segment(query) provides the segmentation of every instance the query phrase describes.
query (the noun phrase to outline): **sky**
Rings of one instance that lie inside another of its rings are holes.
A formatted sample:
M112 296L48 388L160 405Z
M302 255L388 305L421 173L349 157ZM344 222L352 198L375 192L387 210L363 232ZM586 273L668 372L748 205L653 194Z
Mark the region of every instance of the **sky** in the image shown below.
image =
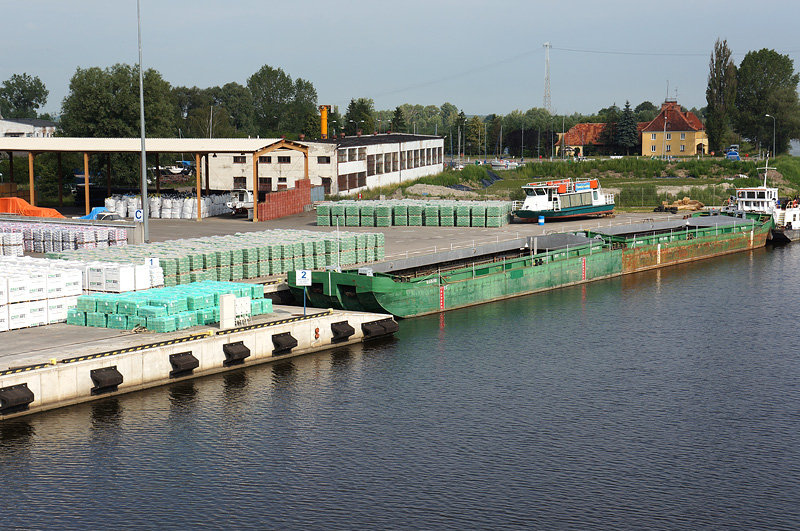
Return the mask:
M392 109L404 103L438 106L449 101L467 114L501 114L543 106L545 59L543 43L550 42L550 81L552 108L556 114L591 113L609 105L650 101L658 105L669 94L687 108L704 106L709 58L716 38L727 39L737 64L748 51L769 48L791 56L799 70L800 46L796 31L800 7L798 0L765 0L757 3L732 0L654 2L650 1L430 0L255 1L247 0L141 0L143 65L155 69L174 86L212 86L234 81L242 84L264 64L281 68L294 79L301 77L314 83L320 104L338 105L343 113L351 98L373 98L376 109ZM0 0L0 81L22 72L40 77L50 92L45 111L57 114L76 68L138 62L136 0Z

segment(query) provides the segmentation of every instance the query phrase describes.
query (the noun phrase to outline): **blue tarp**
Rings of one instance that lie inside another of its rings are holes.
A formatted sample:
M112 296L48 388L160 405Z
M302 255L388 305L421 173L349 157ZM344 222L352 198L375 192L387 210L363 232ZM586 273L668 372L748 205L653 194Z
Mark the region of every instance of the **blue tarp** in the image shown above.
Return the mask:
M107 209L104 207L94 207L88 215L82 216L78 219L86 219L93 220L97 219L97 214L103 212L107 212Z

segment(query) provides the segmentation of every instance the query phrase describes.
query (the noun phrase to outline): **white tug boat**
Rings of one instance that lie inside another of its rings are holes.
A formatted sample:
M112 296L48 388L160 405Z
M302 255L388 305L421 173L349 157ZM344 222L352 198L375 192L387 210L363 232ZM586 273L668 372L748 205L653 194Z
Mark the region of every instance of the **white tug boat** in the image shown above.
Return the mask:
M551 181L530 183L521 187L527 196L522 203L515 202L513 214L518 221L527 222L536 222L540 216L547 220L556 220L568 218L612 215L615 205L614 195L603 192L597 179L582 180L573 182L571 178Z
M723 208L724 212L736 215L745 215L749 213L758 214L767 214L772 216L775 225L772 231L772 243L777 244L787 243L800 239L800 206L797 199L778 198L779 189L767 186L767 171L776 168L768 167L768 159L765 166L758 169L764 171L763 186L740 188L736 188L736 195L728 200L728 204Z

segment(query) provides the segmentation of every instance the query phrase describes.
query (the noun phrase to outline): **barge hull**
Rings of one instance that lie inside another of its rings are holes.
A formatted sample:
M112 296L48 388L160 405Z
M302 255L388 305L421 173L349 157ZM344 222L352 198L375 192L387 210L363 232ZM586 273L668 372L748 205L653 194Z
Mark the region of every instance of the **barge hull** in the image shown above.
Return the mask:
M408 282L400 282L389 276L380 275L370 276L351 272L315 273L312 281L323 283L322 289L330 295L326 301L333 307L351 308L355 306L372 311L380 311L404 318L434 313L613 277L705 259L764 246L772 223L766 222L752 229L718 233L714 227L692 233L688 231L639 239L634 238L623 246L595 251L590 246L546 253L543 259L537 254L500 262L476 265Z

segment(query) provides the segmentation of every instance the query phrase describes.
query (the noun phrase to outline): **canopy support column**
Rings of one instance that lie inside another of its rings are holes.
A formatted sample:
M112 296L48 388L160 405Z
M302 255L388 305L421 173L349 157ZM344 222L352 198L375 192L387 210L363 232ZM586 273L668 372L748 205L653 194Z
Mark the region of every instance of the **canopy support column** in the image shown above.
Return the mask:
M8 153L9 161L9 170L10 182L14 182L14 172L13 155L13 151L9 151Z
M209 155L208 152L205 156L205 190L206 196L210 195L210 162Z
M63 176L62 157L62 153L58 151L57 156L57 161L58 183L58 191L59 207L63 207Z
M160 193L160 181L161 173L159 157L159 153L155 153L155 157L156 179L156 191L159 195Z
M111 197L111 153L107 153L107 169L106 174L107 172L106 179L107 197Z
M201 155L198 153L195 154L196 172L196 183L197 205L197 221L201 221L201 206L202 202L201 197L201 178L200 169Z
M254 211L253 218L253 222L258 222L258 195L259 191L258 180L258 151L252 155L253 177L253 205Z
M34 152L28 152L29 188L29 201L32 206L35 206L35 200L34 177Z
M89 215L91 209L90 204L90 195L89 172L89 152L84 152L83 156L84 162L84 190L85 210L85 214Z

